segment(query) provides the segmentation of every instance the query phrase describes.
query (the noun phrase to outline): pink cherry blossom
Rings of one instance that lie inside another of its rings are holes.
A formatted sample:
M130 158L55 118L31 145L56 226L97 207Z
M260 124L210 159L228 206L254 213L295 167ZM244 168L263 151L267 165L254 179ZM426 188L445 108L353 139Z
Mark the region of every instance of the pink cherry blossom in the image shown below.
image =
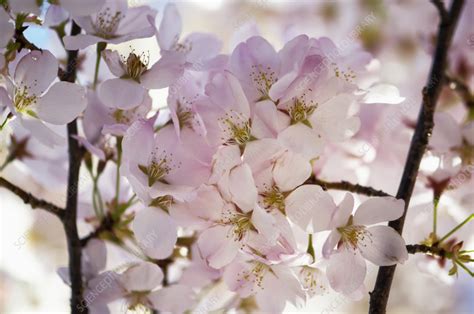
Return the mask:
M84 88L78 85L67 82L56 82L52 84L57 77L58 67L58 61L49 51L33 51L22 57L16 66L13 78L7 78L7 90L0 86L1 101L5 105L7 105L11 113L16 116L24 127L45 144L50 146L64 144L64 139L49 128L45 123L60 125L64 125L75 119L86 107L86 92Z

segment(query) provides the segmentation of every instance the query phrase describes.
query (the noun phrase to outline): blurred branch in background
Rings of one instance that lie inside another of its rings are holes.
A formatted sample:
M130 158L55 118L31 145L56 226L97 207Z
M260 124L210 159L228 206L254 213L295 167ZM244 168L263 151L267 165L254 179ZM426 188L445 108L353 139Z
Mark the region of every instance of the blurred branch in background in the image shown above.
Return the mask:
M0 187L4 187L12 192L22 199L25 204L29 204L33 209L38 208L43 209L52 214L56 216L61 220L65 219L64 218L64 209L57 206L44 200L40 199L36 197L30 193L25 191L19 187L13 184L5 179L0 177Z

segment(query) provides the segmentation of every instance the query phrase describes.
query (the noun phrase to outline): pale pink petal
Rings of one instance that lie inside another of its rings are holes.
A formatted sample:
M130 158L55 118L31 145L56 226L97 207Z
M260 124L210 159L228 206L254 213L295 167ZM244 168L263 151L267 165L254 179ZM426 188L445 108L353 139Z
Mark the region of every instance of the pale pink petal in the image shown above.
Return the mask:
M273 102L268 100L264 100L259 102L255 104L254 108L254 115L252 119L252 133L255 137L260 138L265 138L267 137L276 138L278 134L290 125L290 117L286 114L279 110L277 110L277 106Z
M114 50L107 49L102 52L102 56L112 74L113 74L117 77L121 77L126 74L122 60L120 54L115 50Z
M354 224L361 225L370 225L378 223L387 221L391 221L399 218L403 214L404 210L404 201L402 200L391 197L375 197L367 200L360 205L356 211L354 215Z
M83 259L86 259L92 272L96 274L105 269L107 260L107 254L105 242L101 240L95 239L91 239L87 244L83 251Z
M322 251L324 258L328 259L331 255L339 242L341 238L341 234L336 230L333 230L328 236L323 246Z
M280 233L276 225L276 219L269 213L268 213L263 209L260 206L256 205L252 213L252 217L251 219L252 223L257 230L259 234L263 235L269 243L269 245L273 245L276 241Z
M379 226L374 226L367 229L367 233L358 244L358 247L363 257L375 264L379 266L387 266L394 265L398 263L403 263L409 258L404 239L392 228L387 226Z
M83 0L79 1L75 0L61 0L60 5L66 9L72 16L79 16L90 15L99 11L105 3L105 0Z
M67 82L56 82L47 92L47 93L40 98L37 105L37 113L39 117L46 122L58 125L63 125L72 121L80 115L85 109L87 105L86 89L79 85Z
M143 86L133 80L116 78L117 79L111 79L103 82L99 85L98 94L101 100L106 106L114 108L125 109L130 109L142 103L145 95L146 91Z
M186 55L186 59L188 62L195 63L193 70L203 70L198 67L203 67L204 60L210 59L218 54L222 46L222 42L215 36L211 34L201 33L192 33L184 39L184 42L189 42L191 47L191 51Z
M69 50L79 50L95 44L99 42L103 41L103 39L99 37L87 34L79 34L75 36L67 36L63 37L64 44L66 49Z
M120 277L120 281L125 289L128 291L148 291L153 290L159 286L163 280L164 276L163 272L158 265L148 262L143 262L127 269Z
M146 208L141 210L136 214L132 224L132 230L143 251L149 256L156 259L164 259L171 255L177 240L177 226L173 219L167 214L160 209L154 208Z
M451 150L451 148L461 146L462 142L462 131L459 125L450 114L443 112L437 112L434 116L434 121L435 125L433 131L429 144L433 149L438 150L443 152Z
M2 48L6 47L11 38L13 37L15 28L13 23L11 21L10 23L10 18L8 14L5 11L3 7L0 7L0 29L3 29L0 33L0 48ZM0 67L0 68L4 68L2 67L4 66Z
M160 24L157 37L159 46L163 50L170 50L177 42L181 33L182 29L182 21L179 12L174 4L168 4L165 8L162 20Z
M47 50L41 51L32 51L23 57L17 64L15 71L14 79L16 86L27 86L29 95L35 95L39 96L46 91L49 86L57 76L58 72L58 62L52 53Z
M132 161L135 165L139 164L143 165L147 165L149 157L153 150L155 145L153 124L155 120L152 119L148 120L139 120L133 123L128 129L123 139L122 145L123 151L123 161Z
M336 206L331 196L318 185L303 185L291 193L285 200L286 208L286 212L290 220L308 233L313 233L325 230L328 230L331 217L336 209Z
M148 299L152 304L154 309L158 310L165 313L182 313L192 308L195 302L194 298L195 294L192 288L184 285L177 284L170 286L161 288L160 290L153 292L149 294Z
M242 211L247 212L251 211L254 207L257 201L257 197L258 193L255 184L250 167L246 164L241 164L243 165L238 166L231 170L229 177L229 191L231 195L232 200Z
M254 293L255 287L255 275L252 273L251 268L253 265L249 263L239 262L234 262L226 267L223 275L223 279L229 290L236 292L242 297L247 297Z
M335 228L345 226L347 223L352 212L354 208L354 200L353 196L349 193L346 193L344 198L341 203L337 206L337 210L335 211L333 216L331 220L331 228Z
M164 88L169 86L175 82L183 75L184 71L185 58L182 54L178 53L167 53L162 56L162 58L157 62L148 70L141 76L140 80L144 87L148 89L159 89Z
M38 2L34 0L16 0L12 1L9 1L9 5L12 12L17 13L32 14L39 15L40 13Z
M283 149L277 140L268 138L264 138L264 139L252 141L246 144L244 152L242 158L243 162L248 164L251 168L254 174L258 173L264 169L270 167L275 157L279 155Z
M298 154L292 153L291 151L287 151L280 156L276 161L273 170L273 177L276 184L281 191L288 191L292 190L298 186L303 184L311 175L312 171L312 167L309 161Z
M332 288L336 291L347 295L352 293L363 285L366 274L366 263L359 253L347 250L340 250L338 253L331 255L328 266L326 271L329 282Z
M464 139L470 144L468 145L474 146L474 121L470 121L463 127L462 132Z
M367 93L364 97L363 102L369 104L374 104L378 103L387 104L398 104L405 100L405 97L401 97L399 91L395 86L387 84L380 84L382 83L371 86L372 87L368 88Z
M199 248L201 255L208 263L211 268L219 269L227 265L233 261L238 254L240 243L234 239L231 228L222 226L216 226L202 232L199 237L197 244Z
M51 147L58 146L62 146L66 144L66 139L56 133L50 129L40 120L33 118L23 117L20 122L22 126L30 131L32 135L42 143L47 146Z
M310 160L316 158L322 154L323 148L323 142L321 137L313 130L307 126L300 123L298 123L289 127L283 131L278 135L278 139L284 146L288 148L294 152L302 155L306 158Z
M225 73L234 101L234 108L239 114L243 114L245 118L246 117L250 117L250 108L249 103L240 83L238 79L234 75L227 71Z

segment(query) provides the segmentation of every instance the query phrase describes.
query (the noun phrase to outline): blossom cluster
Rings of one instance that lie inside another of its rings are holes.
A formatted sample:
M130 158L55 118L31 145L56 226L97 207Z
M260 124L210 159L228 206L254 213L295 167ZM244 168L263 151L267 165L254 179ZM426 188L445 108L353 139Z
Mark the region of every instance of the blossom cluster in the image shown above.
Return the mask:
M71 18L83 33L61 37L65 50L74 51L96 45L99 59L107 65L109 75L83 86L65 79L70 69L62 67L51 51L27 48L16 52L7 46L14 35L14 22L40 14L35 1L9 1L8 11L0 6L1 50L0 67L5 78L5 87L0 86L0 108L2 127L11 126L13 133L28 132L32 138L49 147L62 147L67 140L56 128L78 120L80 132L74 138L85 150L84 168L94 180L92 185L80 190L79 219L105 232L86 243L82 258L84 285L84 306L97 313L105 313L111 303L124 299L131 310L141 307L174 313L200 309L201 297L216 287L222 295L231 296L223 308L230 309L251 299L262 312L282 312L288 302L300 306L314 296L331 290L358 300L366 294L367 261L378 266L388 266L406 262L408 255L405 240L393 229L383 223L401 218L405 210L405 201L389 196L359 198L348 192L337 200L318 181L318 176L337 154L339 145L367 132L358 113L370 111L375 104L398 104L404 100L396 87L377 80L377 60L359 47L342 50L329 38L300 35L288 41L278 51L262 36L253 36L240 43L228 54L221 53L222 42L212 34L192 33L182 39L182 18L174 4L167 4L160 21L156 24L157 10L147 6L128 7L126 0L76 1L60 0L48 6L44 24L56 27ZM472 123L460 126L447 114L439 113L435 118L437 126L430 143L430 154L442 154L443 164L427 176L431 185L436 186L459 173L463 147L474 145ZM149 53L133 50L124 56L114 45L152 36L156 38L161 57L151 65ZM136 251L119 268L108 268L109 251L112 244L123 249L133 247ZM167 88L167 107L157 110L149 91ZM57 271L67 284L71 284L66 267ZM168 283L168 272L176 277ZM175 270L167 267L176 262Z

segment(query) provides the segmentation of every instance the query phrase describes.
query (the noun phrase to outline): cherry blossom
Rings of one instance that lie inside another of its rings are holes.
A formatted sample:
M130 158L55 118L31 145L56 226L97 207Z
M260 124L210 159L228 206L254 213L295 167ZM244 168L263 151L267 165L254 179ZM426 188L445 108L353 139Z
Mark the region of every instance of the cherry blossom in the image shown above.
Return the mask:
M147 6L131 7L129 8L126 0L106 0L102 7L96 12L90 15L73 17L75 21L87 33L74 36L64 36L64 44L68 50L75 50L82 49L100 42L116 44L139 38L150 37L154 35L154 26L149 22L154 19L156 15L156 11ZM84 6L83 9L89 10L89 7Z
M86 98L85 89L78 85L67 82L59 82L53 83L57 76L58 66L58 61L48 50L42 51L32 51L21 58L16 66L13 77L7 79L7 90L2 87L0 90L2 103L8 106L10 112L20 120L22 125L46 145L59 145L64 143L64 139L47 127L46 123L58 125L64 125L75 119L86 107Z

